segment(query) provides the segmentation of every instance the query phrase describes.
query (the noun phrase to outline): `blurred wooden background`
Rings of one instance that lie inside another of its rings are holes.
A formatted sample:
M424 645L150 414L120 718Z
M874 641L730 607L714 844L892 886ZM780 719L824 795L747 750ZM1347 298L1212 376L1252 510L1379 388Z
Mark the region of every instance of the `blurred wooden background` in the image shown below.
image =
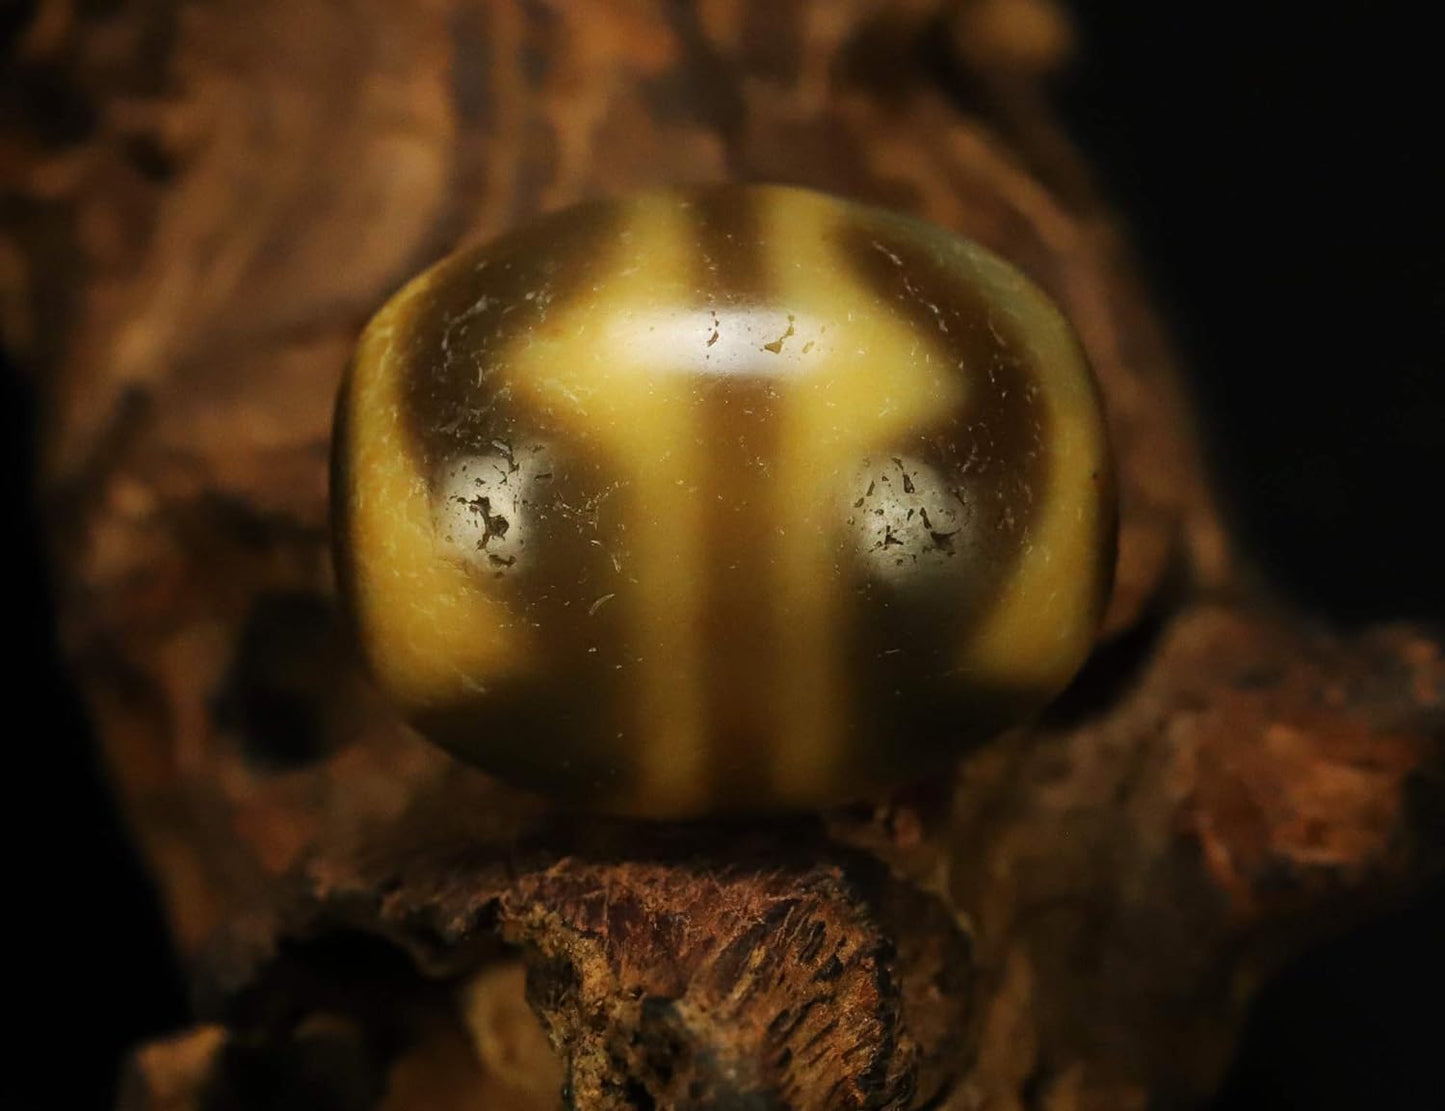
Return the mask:
M1428 173L1424 35L1383 14L1303 24L1280 7L1242 29L1210 13L1127 13L1097 4L1079 16L1080 64L1058 87L1061 113L1101 169L1101 179L1136 231L1149 273L1181 338L1209 431L1206 443L1248 557L1275 587L1322 616L1350 624L1381 618L1441 619L1445 609L1426 530L1432 475L1442 473L1438 431L1445 416L1436 351L1442 314L1437 186ZM33 648L47 633L48 612L26 588L26 623L14 629L29 664L16 686L36 701L46 741L25 746L17 778L82 837L74 850L46 835L21 863L24 916L10 916L11 952L35 953L42 984L27 1003L50 1044L75 1044L76 1068L20 1081L49 1102L105 1100L118 1050L185 1021L182 996L145 889L107 812L105 788L88 769L84 721L60 674ZM1439 957L1425 943L1441 920L1427 895L1413 908L1298 966L1316 977L1294 980L1295 1003L1265 1000L1256 1055L1246 1054L1233 1099L1271 1107L1292 1096L1311 1106L1358 1106L1363 1092L1375 1106L1408 1107L1427 1079L1420 1062L1437 1031L1395 1018L1441 983ZM86 126L86 107L40 73L7 63L4 112L50 120L56 145ZM8 380L15 506L26 498L25 459L38 447L19 413L30 387ZM42 580L32 517L16 530L24 583ZM33 28L34 4L5 9L7 33ZM30 818L7 830L11 845L37 845L36 826ZM121 5L77 5L85 17ZM3 201L16 216L13 185Z

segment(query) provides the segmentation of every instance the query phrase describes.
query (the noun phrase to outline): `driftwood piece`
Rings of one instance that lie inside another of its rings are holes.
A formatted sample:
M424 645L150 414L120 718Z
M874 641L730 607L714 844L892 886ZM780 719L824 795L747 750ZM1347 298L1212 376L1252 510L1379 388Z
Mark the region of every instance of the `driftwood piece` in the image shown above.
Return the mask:
M1109 215L1049 114L1041 83L1067 49L1067 22L1044 0L532 3L507 1L137 0L92 8L43 2L11 46L13 66L73 98L66 127L46 126L53 104L21 102L0 142L5 342L34 369L48 405L43 481L68 650L90 703L118 795L161 890L177 947L194 964L204 1027L138 1053L122 1096L126 1107L551 1107L622 1108L1187 1107L1216 1085L1253 985L1312 934L1438 872L1445 843L1445 667L1436 644L1404 628L1340 639L1256 598L1233 565L1163 340ZM1117 591L1100 649L1084 676L1040 726L973 754L947 783L816 819L722 827L657 827L561 816L450 761L406 732L368 690L334 624L326 548L325 464L332 395L360 324L397 284L441 253L588 194L651 184L732 178L792 181L913 211L979 239L1035 276L1070 313L1101 378L1120 467L1122 527ZM521 1009L520 958L539 1029Z
M944 903L891 876L881 861L828 840L817 822L790 822L772 830L749 826L673 828L550 820L519 840L509 830L501 840L456 817L492 809L497 788L480 775L449 777L390 829L386 842L354 856L319 859L306 871L300 896L275 919L246 923L207 956L209 980L242 1029L256 1026L254 1007L327 1008L350 978L364 984L374 973L368 961L349 960L319 985L306 970L316 958L295 955L296 944L324 953L338 935L379 934L433 978L466 977L507 944L528 954L528 991L552 1039L568 1044L564 1086L579 1107L631 1107L646 1094L662 1106L907 1106L913 1098L934 1099L954 1085L965 1060L972 967L967 939ZM375 983L361 994L378 1001L388 998Z

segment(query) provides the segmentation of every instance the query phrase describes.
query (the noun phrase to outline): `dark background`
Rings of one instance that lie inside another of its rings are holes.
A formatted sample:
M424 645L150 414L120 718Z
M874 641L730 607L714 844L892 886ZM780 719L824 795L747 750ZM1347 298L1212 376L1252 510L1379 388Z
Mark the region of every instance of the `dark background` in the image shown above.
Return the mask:
M1133 228L1147 270L1186 357L1208 434L1212 464L1249 556L1276 587L1341 626L1404 617L1445 625L1445 581L1434 536L1445 499L1445 400L1441 204L1438 44L1426 28L1427 10L1260 3L1227 10L1211 5L1093 3L1079 17L1084 62L1060 90L1066 113ZM22 1031L0 1076L0 1093L20 1075L33 1100L7 1106L107 1107L117 1059L124 1047L186 1021L183 980L167 954L150 889L126 843L92 751L83 712L56 658L37 522L28 497L33 436L30 389L7 369L0 377L8 601L1 624L11 726L1 842L6 854L3 952L12 963L6 1022ZM1445 1105L1436 1059L1445 1044L1445 888L1299 959L1259 999L1220 1111L1358 1108L1428 1111Z

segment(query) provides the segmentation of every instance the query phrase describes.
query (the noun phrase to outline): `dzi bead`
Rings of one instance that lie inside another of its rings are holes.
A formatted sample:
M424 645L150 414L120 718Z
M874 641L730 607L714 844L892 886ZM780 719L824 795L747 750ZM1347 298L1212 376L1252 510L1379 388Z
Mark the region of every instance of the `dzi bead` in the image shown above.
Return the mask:
M965 748L1029 717L1066 685L1088 653L1111 582L1115 523L1109 457L1097 391L1076 339L1056 307L1016 270L976 245L917 220L791 188L734 186L664 192L576 207L436 265L399 292L366 329L340 396L334 451L334 521L340 585L374 675L418 729L464 758L510 780L591 807L649 815L812 807L866 795L937 769Z

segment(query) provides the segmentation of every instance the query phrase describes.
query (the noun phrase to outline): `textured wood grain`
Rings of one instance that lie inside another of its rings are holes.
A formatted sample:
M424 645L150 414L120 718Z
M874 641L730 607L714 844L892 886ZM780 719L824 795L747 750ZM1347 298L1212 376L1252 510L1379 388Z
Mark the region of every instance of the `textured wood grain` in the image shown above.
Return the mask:
M79 5L49 0L12 40L0 158L0 320L47 402L43 488L66 641L130 826L159 883L177 948L194 964L207 1027L138 1056L126 1107L309 1106L478 1106L542 1107L560 1075L574 1107L1111 1108L1189 1105L1215 1085L1251 989L1274 962L1315 934L1438 871L1442 853L1442 663L1437 645L1406 628L1339 638L1252 595L1232 563L1164 341L1112 218L1050 114L1041 81L1068 51L1068 26L1045 0L535 3L506 0L220 0ZM570 821L459 766L406 733L369 690L331 616L324 467L334 389L361 323L407 275L449 250L581 197L652 184L725 179L789 181L912 211L977 238L1030 273L1066 307L1102 380L1123 490L1119 579L1105 639L1084 676L1038 728L979 751L946 783L800 825L670 829ZM515 1017L519 981L468 995L478 976L519 958L556 1063L521 1020L468 1025L469 1005Z

